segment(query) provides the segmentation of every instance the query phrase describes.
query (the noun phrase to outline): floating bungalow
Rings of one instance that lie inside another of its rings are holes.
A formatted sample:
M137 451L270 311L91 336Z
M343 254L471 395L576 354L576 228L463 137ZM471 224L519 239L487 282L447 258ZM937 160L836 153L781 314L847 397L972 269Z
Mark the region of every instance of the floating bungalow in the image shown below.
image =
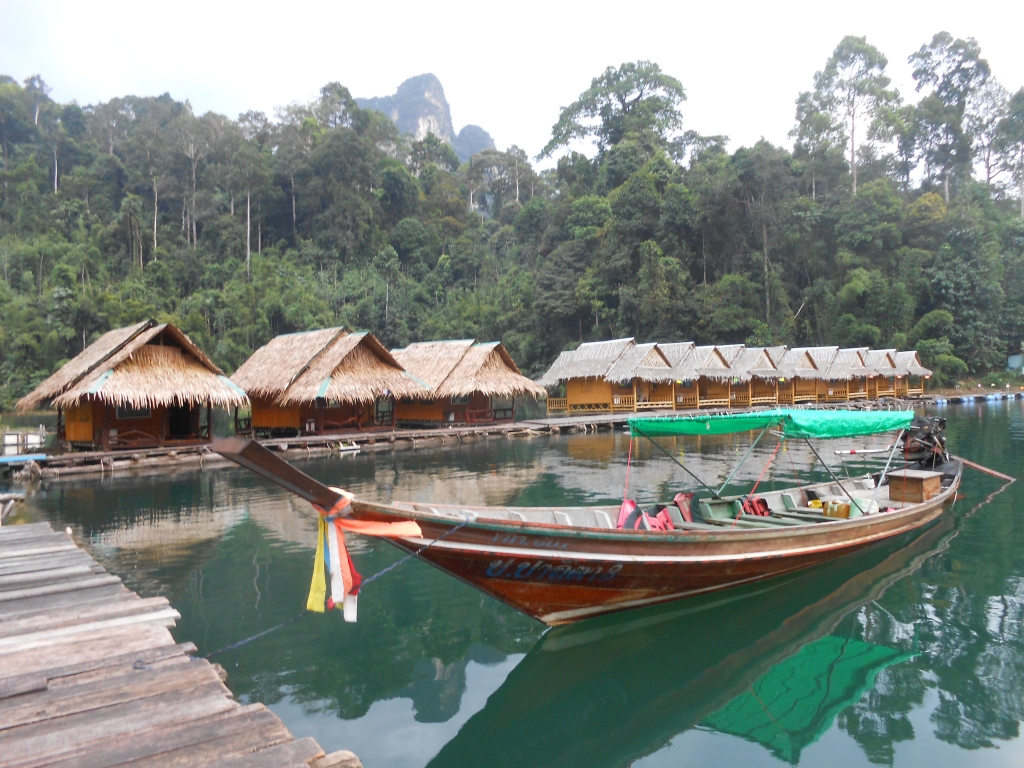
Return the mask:
M509 354L500 342L478 343L470 339L413 343L403 349L392 350L394 358L423 388L401 396L395 405L395 420L400 425L425 425L483 423L514 420L515 398L521 395L545 397L546 391L522 374Z
M867 383L872 371L865 365L866 348L845 348L838 351L825 373L823 381L825 388L825 398L819 397L819 402L846 402L867 398Z
M252 405L250 418L236 421L236 430L264 436L294 436L391 427L395 424L395 399L426 394L427 388L404 370L392 355L371 333L347 333L343 327L279 335L257 351L232 375L232 382L247 393Z
M696 382L691 379L675 378L673 382L673 409L696 408L699 399ZM672 368L682 376L682 364L694 350L697 345L693 342L679 342L675 343L659 344L659 348Z
M698 346L692 342L660 344L637 344L629 338L583 344L576 350L562 352L538 383L546 387L565 386L565 397L548 397L548 413L612 412L670 408L674 410L708 407L738 407L846 402L888 396L923 395L923 381L932 373L922 366L916 352L901 352L832 346L788 348L784 346L750 347L739 344Z
M896 378L898 373L895 361L896 349L887 349L885 350L868 350L865 355L865 364L871 370L868 380L868 399L874 399L896 396Z
M894 361L896 368L896 396L904 397L923 396L925 392L925 381L931 377L931 371L923 366L916 351L895 352Z
M742 351L731 364L734 374L730 396L732 406L761 406L778 404L778 387L779 371L771 356L767 347L744 347Z
M639 409L672 408L675 376L669 361L656 343L636 344L632 337L607 341L585 343L572 352L563 352L547 372L536 383L542 387L565 386L565 398L548 398L548 413L559 411L571 413L635 411Z
M778 371L777 397L779 405L789 405L817 402L818 390L818 382L821 377L821 372L818 367L809 347L787 349L778 354L779 358L775 364Z
M16 404L18 410L32 410L49 405L58 409L58 437L75 449L108 450L199 444L211 440L212 407L235 408L249 404L245 392L233 384L213 362L178 328L150 320L107 332Z

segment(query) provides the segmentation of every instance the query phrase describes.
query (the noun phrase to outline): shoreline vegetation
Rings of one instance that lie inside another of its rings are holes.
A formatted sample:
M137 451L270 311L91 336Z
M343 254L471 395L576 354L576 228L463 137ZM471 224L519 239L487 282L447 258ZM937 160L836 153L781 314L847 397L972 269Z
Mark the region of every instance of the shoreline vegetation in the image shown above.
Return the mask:
M282 333L342 325L370 331L390 349L439 338L500 339L526 375L537 377L565 349L590 340L632 336L642 340L917 349L937 391L988 379L1024 341L1024 88L999 86L976 41L939 33L909 56L918 92L901 94L890 87L886 57L863 38L846 37L796 98L793 146L731 147L728 139L684 128L684 83L644 60L608 68L558 116L548 144L535 159L517 147L479 152L464 162L436 136L402 135L384 114L359 107L343 84L328 83L314 102L280 107L275 116L199 114L169 96L122 96L96 105L57 104L39 75L20 83L0 74L0 410L4 410L107 330L150 318L175 323L229 375L263 344ZM538 170L545 157L556 167Z

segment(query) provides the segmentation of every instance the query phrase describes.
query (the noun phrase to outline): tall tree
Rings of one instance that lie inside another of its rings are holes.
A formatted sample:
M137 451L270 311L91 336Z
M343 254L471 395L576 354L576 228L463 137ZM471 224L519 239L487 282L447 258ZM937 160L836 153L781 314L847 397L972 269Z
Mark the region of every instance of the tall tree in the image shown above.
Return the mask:
M930 86L931 92L924 97L918 105L919 133L923 158L933 174L937 171L941 174L946 202L949 203L951 175L970 177L973 154L972 140L963 123L968 102L975 90L986 82L991 71L986 60L982 59L980 46L974 38L955 39L947 32L936 33L931 41L909 57L918 92Z
M1007 105L1006 115L1000 123L1000 133L999 144L1003 153L1003 164L1010 172L1018 187L1020 198L1020 215L1024 219L1024 87L1011 97Z
M857 194L857 162L858 128L867 135L872 123L884 109L898 102L898 94L889 88L890 80L885 74L887 59L878 49L867 43L865 37L846 36L839 44L823 69L814 76L815 100L820 105L820 110L829 112L835 121L844 125L849 149L849 159L852 177L852 195Z
M561 110L558 122L552 127L552 138L539 154L538 159L551 156L556 150L566 147L574 140L594 140L599 150L603 151L619 142L630 133L656 137L665 142L681 127L682 119L678 106L686 99L684 88L678 80L662 72L658 65L649 61L623 63L618 69L609 66L575 102Z
M969 96L965 116L965 127L972 139L975 159L981 163L984 169L986 186L990 186L1002 170L999 161L999 143L1001 135L1000 124L1006 116L1009 94L994 78L990 78L987 82L978 88Z

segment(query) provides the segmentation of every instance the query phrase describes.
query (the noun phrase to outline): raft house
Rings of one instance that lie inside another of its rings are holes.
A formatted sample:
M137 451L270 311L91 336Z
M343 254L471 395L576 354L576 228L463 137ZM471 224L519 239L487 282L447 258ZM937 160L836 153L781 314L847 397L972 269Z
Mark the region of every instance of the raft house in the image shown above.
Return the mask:
M247 394L252 404L249 418L236 416L236 432L261 437L289 437L303 435L319 435L351 430L390 429L395 425L395 399L425 394L428 389L407 372L371 333L350 333L342 327L279 335L256 351L231 377L232 382Z
M546 397L547 391L522 374L512 358L500 342L479 343L472 339L412 343L405 348L392 350L393 358L423 387L396 397L395 406L395 424L407 427L510 422L515 418L515 398L519 396Z
M582 343L576 350L562 353L545 375L536 382L543 387L555 387L564 383L565 397L548 398L548 412L565 411L572 414L610 412L631 412L654 408L672 408L674 396L672 365L656 343L636 344L632 338Z
M210 441L213 407L235 408L249 404L247 396L181 331L173 325L148 320L104 334L15 404L18 410L26 411L48 406L58 409L58 440L76 450L110 450L197 445Z
M848 402L886 397L924 396L924 382L932 373L921 364L917 353L831 346L788 348L784 346L750 347L743 345L697 345L693 342L638 344L631 338L581 344L576 350L563 351L537 383L565 396L548 396L548 414L610 413L651 409L723 408Z

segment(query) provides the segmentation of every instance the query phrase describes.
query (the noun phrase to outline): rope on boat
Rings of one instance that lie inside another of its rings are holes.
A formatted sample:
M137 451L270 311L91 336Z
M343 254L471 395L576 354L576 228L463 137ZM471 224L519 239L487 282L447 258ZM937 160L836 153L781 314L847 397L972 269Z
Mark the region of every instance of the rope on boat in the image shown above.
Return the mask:
M746 496L748 500L754 498L757 488L764 476L766 471L773 462L776 455L783 443L779 441L776 446L763 469L760 475L752 488L750 493ZM739 519L740 515L737 515L734 519L732 526L730 526L730 531L734 528ZM742 513L742 506L741 508L741 515Z
M363 579L360 586L364 587L371 582L402 565L443 539L462 528L474 520L475 516L469 515L464 520L441 535L409 554L367 578ZM204 655L203 658L209 659L231 650L236 649L277 630L300 619L311 612L304 609L302 612L276 625L237 642Z
M625 483L623 501L624 504L627 499L628 495L629 479L634 440L632 436L630 438L625 479Z

